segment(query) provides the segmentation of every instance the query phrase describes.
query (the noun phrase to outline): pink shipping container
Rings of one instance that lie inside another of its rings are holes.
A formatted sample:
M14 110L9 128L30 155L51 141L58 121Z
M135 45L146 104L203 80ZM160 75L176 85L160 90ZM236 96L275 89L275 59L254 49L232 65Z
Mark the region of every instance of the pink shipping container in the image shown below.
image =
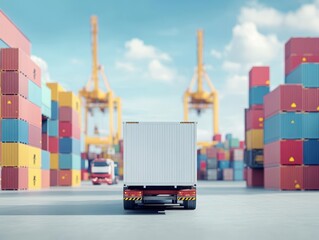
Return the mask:
M1 72L1 93L4 95L11 95L15 94L23 96L24 98L28 98L28 81L29 81L26 76L21 73L16 72L12 71L7 71L5 72Z
M215 134L213 137L213 141L221 142L222 140L222 135L220 134Z
M318 112L319 110L319 88L304 88L303 91L303 111L308 112Z
M80 130L79 126L74 124L70 122L61 122L60 120L59 125L59 136L62 137L67 137L71 138L80 139Z
M265 177L264 175L265 187L266 189L283 190L299 190L303 189L303 167L301 166L279 166L275 167L265 168L264 171Z
M264 110L262 109L247 109L246 112L246 132L247 130L256 129L263 129L264 123Z
M248 187L263 187L264 185L264 170L262 169L257 169L247 168L246 179L247 188Z
M15 48L4 48L0 50L0 70L5 71L17 71L21 72L25 75L32 81L36 84L41 87L41 72L39 66L38 66L31 60L30 56L26 55L21 49Z
M245 147L245 141L240 141L239 146L240 149L244 149Z
M233 169L229 168L230 169L223 169L223 180L226 181L233 181Z
M277 113L283 111L289 111L291 112L302 111L302 94L303 92L302 85L296 84L291 84L287 85L281 85L271 92L264 97L264 114L265 118L268 118Z
M87 170L81 170L81 180L84 181L88 181L89 179L89 174Z
M304 183L304 189L307 190L319 190L319 166L304 166L303 169L303 174L304 180L303 185Z
M86 152L81 152L81 159L88 159L88 156Z
M2 176L1 183L1 189L4 190L24 190L28 189L28 168L22 167L3 167L2 169L1 178Z
M301 55L308 56L319 56L319 38L291 38L285 45L285 59L286 59L291 56Z
M60 107L59 110L59 120L63 122L71 122L77 126L79 126L79 115L76 111L69 107Z
M263 104L261 105L254 105L250 107L250 109L257 110L263 110L264 109L264 105Z
M206 151L207 158L217 158L217 149L214 147L209 147L211 148L207 148Z
M52 170L51 168L50 173L50 186L58 186L58 171L60 170Z
M226 158L225 153L226 152L220 151L218 152L217 153L217 160L222 161L220 160L225 160L225 156Z
M267 144L264 145L264 166L267 167L272 167L282 165L302 165L303 163L303 141L301 140L280 140L282 141L278 141Z
M319 56L313 56L299 55L297 56L291 56L285 60L285 75L288 75L301 64L304 63L318 63L319 61Z
M41 148L42 146L41 141L42 139L41 128L35 126L31 124L29 124L29 145L30 145L37 148Z
M258 67L254 67L250 70L249 75L249 88L255 87L258 86L269 86L270 84L270 74L269 67L264 66L260 66Z
M125 152L124 151L124 147L123 140L119 140L120 152L121 153Z
M59 153L59 138L57 137L53 137L49 136L49 152L52 153Z
M206 170L207 166L207 165L206 161L200 161L200 170Z
M48 143L48 135L46 133L42 133L41 144L42 148L41 146L42 150L46 150L47 151L49 150Z
M58 173L58 185L61 186L71 186L72 184L72 170L59 170Z
M42 188L49 188L50 186L50 170L41 170L41 180Z

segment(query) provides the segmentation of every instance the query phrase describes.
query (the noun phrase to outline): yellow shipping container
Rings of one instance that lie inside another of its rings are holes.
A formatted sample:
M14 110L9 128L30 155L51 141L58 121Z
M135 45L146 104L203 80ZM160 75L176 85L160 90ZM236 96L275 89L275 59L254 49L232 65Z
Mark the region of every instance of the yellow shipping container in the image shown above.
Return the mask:
M59 94L60 92L64 92L65 91L63 87L60 84L56 83L47 83L47 85L51 90L51 99L54 101L59 101Z
M54 170L58 170L59 168L59 154L55 153L50 153L50 169Z
M76 111L76 112L80 113L80 100L78 96L77 96L72 92L60 92L59 95L59 105L62 107L70 107Z
M72 170L72 186L79 186L81 183L81 171L79 170Z
M41 189L42 184L41 181L42 174L41 173L41 169L28 168L28 188L31 190Z
M119 176L123 176L123 167L119 167Z
M2 143L2 166L21 167L28 167L29 163L29 146L24 144L18 143Z
M2 167L2 144L0 141L0 167ZM1 105L1 101L0 103ZM0 109L0 111L1 111L1 110Z
M246 132L246 146L247 150L258 149L263 149L264 146L263 141L263 129L254 129Z
M225 150L225 160L230 160L230 151L229 150Z
M206 155L206 151L207 152L205 147L202 147L200 150L200 154L205 155Z
M41 169L41 149L30 146L27 148L29 148L28 153L29 165L27 165L31 168Z

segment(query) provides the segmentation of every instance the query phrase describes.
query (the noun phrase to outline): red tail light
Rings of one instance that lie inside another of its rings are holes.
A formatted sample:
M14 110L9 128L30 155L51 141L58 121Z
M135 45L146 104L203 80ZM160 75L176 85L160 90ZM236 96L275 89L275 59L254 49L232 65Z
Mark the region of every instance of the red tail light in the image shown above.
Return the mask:
M134 190L125 190L124 193L124 197L142 197L143 193L142 191Z
M182 190L178 191L178 194L176 195L183 197L195 197L196 195L196 190L194 189L184 189L186 190Z

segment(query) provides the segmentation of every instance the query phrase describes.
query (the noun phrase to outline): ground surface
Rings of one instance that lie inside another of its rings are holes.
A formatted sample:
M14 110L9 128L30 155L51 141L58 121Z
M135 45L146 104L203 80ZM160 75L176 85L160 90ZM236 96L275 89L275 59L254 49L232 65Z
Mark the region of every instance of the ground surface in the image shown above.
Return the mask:
M199 182L197 207L196 211L176 210L154 211L148 210L124 211L122 207L122 185L112 186L93 186L89 183L84 183L78 188L54 188L49 190L17 192L0 192L0 239L33 239L95 239L152 239L184 239L255 239L319 239L319 192L276 192L259 189L246 189L244 182Z

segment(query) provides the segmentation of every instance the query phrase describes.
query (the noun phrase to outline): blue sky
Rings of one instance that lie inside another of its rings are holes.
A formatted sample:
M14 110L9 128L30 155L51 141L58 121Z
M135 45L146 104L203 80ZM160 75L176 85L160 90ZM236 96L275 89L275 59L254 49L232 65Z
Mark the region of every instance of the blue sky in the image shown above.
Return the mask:
M208 73L220 95L220 133L232 132L235 136L244 138L243 108L247 106L247 75L251 65L271 65L271 87L273 88L284 81L283 72L283 45L291 36L317 36L319 32L319 1L295 0L271 0L265 1L241 0L217 1L172 1L166 0L158 1L152 0L126 1L122 0L112 1L97 0L93 1L86 0L76 1L46 0L45 4L39 0L0 0L0 7L32 41L32 54L42 59L42 66L47 65L45 76L51 81L59 81L68 89L78 91L87 81L91 72L90 16L95 13L99 19L99 60L104 67L110 83L116 94L123 98L123 120L156 121L182 121L182 96L190 81L196 64L196 30L200 28L204 29L204 60ZM193 113L191 119L199 122L199 140L207 140L212 136L211 113L207 111L199 118ZM103 120L97 117L97 124L103 124Z

